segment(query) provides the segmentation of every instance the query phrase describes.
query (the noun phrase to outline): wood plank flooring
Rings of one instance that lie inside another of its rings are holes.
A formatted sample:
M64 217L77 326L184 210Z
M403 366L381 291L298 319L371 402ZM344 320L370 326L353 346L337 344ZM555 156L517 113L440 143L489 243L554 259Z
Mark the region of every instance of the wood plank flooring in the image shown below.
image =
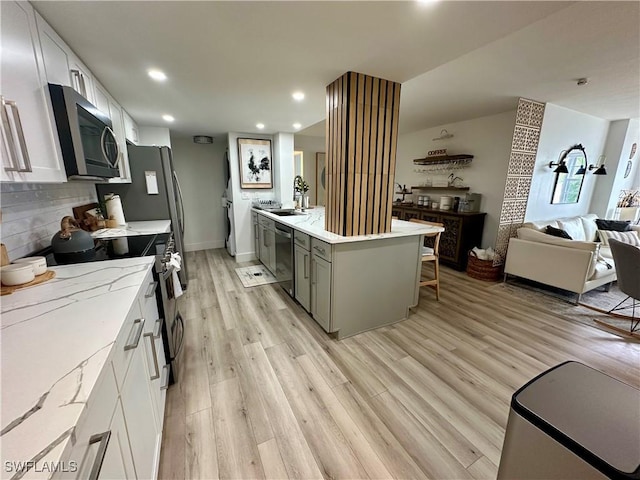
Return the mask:
M567 316L524 301L451 269L441 269L441 300L437 303L431 289L422 289L418 306L407 321L339 341L328 336L276 283L244 289L234 270L238 265L224 250L209 250L187 254L192 277L181 306L185 319L186 337L179 383L168 390L159 478L240 479L250 478L335 479L341 478L406 479L483 479L496 477L512 392L536 375L566 360L578 360L640 389L640 344L573 321Z

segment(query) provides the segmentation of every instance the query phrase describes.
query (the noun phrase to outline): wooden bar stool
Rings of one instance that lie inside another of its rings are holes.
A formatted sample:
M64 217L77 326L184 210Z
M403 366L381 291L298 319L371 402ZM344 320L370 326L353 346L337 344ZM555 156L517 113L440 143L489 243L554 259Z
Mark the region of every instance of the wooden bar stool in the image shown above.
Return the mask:
M422 280L422 274L420 277L419 287L428 286L434 289L436 293L436 298L439 302L440 287L439 280L439 245L441 232L437 232L430 234L424 234L425 238L433 238L433 247L425 246L424 243L422 247L421 264L421 270L425 262L433 262L434 268L434 274L432 279ZM423 224L438 227L444 227L443 223L438 223L415 219L411 219L408 221Z

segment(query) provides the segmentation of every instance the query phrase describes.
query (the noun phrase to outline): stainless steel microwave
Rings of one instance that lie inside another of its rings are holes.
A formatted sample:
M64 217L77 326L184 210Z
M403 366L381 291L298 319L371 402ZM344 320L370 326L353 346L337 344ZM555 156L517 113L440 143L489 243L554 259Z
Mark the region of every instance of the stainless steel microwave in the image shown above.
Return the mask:
M53 84L49 83L49 90L62 154L67 175L71 179L110 178L119 176L119 164L121 153L112 126L111 120L71 87Z

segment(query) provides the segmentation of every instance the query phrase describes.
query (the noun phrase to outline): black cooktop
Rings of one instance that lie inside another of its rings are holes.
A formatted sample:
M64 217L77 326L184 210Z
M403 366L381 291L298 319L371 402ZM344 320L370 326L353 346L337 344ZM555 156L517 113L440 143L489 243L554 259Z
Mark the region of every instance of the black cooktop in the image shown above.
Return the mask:
M163 254L170 237L171 233L163 233L161 234L142 235L104 239L95 239L96 256L89 261L100 261L117 259L159 255ZM53 254L52 248L49 247L43 251L33 254L46 257L48 267L58 265Z

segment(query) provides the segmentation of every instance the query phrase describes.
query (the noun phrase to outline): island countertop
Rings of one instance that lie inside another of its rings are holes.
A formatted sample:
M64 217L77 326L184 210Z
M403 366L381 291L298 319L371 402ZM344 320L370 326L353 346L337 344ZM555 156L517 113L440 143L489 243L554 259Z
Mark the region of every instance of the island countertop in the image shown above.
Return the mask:
M2 478L9 478L14 474L6 472L5 462L25 462L36 459L43 462L59 461L102 369L110 358L115 341L154 261L154 256L51 267L57 276L48 282L21 290L2 298L0 323L1 333L2 392L1 396L2 456ZM30 471L24 477L38 476L36 472Z
M132 236L148 235L153 234L166 233L170 231L171 224L171 220L155 220L151 221L144 221L128 222L126 227L114 228L104 228L90 233L93 238L102 239Z
M392 229L389 233L349 236L343 236L325 230L325 207L317 207L290 216L279 216L266 210L254 209L252 210L285 225L289 226L331 244L335 244L411 236L422 235L444 230L443 228L416 223L392 219Z

